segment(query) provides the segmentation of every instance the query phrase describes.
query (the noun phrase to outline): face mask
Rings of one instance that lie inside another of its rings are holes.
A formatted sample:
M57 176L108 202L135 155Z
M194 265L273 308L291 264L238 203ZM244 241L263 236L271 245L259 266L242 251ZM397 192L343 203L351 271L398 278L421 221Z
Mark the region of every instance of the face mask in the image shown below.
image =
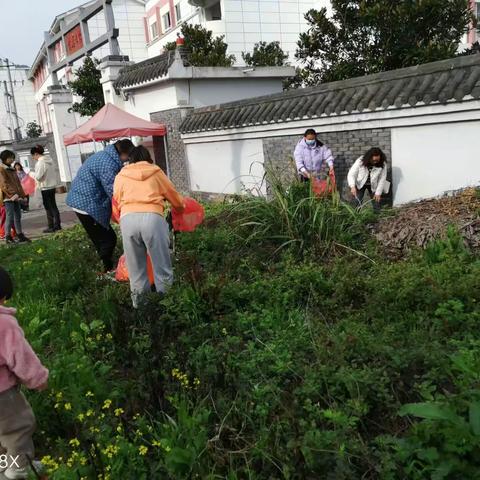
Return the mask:
M306 144L310 146L314 146L316 144L316 140L314 139L312 140L306 140Z

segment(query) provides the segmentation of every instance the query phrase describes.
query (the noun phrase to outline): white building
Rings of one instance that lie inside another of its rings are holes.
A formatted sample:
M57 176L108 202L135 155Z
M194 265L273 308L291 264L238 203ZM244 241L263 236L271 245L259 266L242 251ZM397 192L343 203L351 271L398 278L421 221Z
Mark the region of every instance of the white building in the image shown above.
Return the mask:
M104 12L101 11L88 20L88 39L81 33L76 37L72 34L70 47L60 40L55 48L54 57L51 62L47 59L47 51L45 41L42 45L30 70L30 77L33 82L40 124L45 133L53 132L51 117L47 107L47 88L55 83L49 69L49 63L62 61L73 51L77 50L79 46L93 42L106 32L106 21ZM147 51L144 38L143 19L145 12L145 0L113 0L112 4L115 26L119 31L118 42L121 55L127 56L133 61L141 61L147 57ZM97 0L93 0L55 17L47 35L57 35L62 28L77 21L80 16L81 12L95 4ZM65 85L73 78L73 72L83 63L83 56L74 62L57 72L58 83ZM109 45L103 45L91 52L93 56L99 60L111 54Z
M22 137L26 137L25 128L27 124L34 121L38 121L35 97L33 84L28 79L29 67L20 65L10 65L13 89L17 111L19 125ZM4 63L0 60L0 92L1 96L0 103L0 141L6 141L14 138L13 133L15 126L12 110L12 104L8 73L7 68Z
M251 52L255 44L261 41L270 42L279 41L284 51L289 54L289 60L293 61L299 34L305 31L307 26L304 16L307 11L313 8L319 8L330 4L329 0L148 0L146 7L146 14L144 20L145 39L147 43L149 57L160 55L166 43L174 41L184 22L199 24L212 31L215 36L224 35L229 48L229 53L234 54L239 65L243 63L242 52Z

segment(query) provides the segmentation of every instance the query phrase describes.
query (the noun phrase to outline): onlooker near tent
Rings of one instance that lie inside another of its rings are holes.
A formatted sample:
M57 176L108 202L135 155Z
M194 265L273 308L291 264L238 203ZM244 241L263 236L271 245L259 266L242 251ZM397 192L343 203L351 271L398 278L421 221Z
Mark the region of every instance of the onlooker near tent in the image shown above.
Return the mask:
M35 173L34 175L41 193L44 207L47 215L48 228L42 233L52 233L61 230L61 220L56 201L56 189L59 183L53 161L50 157L44 154L44 146L38 145L31 149L31 154L34 161L36 161Z

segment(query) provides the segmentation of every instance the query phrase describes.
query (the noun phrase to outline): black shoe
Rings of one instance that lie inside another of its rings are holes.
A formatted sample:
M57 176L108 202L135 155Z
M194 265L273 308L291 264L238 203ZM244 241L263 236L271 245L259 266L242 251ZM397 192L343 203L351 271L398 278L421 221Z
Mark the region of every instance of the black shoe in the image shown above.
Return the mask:
M47 234L51 233L54 233L56 230L52 227L53 228L48 228L42 231L44 232L41 232Z
M6 236L5 239L6 244L9 245L15 245L17 242L10 236Z
M31 240L29 239L22 233L23 234L18 234L18 243L22 244L31 243Z
M54 229L55 232L62 231L62 227L60 226L56 227Z

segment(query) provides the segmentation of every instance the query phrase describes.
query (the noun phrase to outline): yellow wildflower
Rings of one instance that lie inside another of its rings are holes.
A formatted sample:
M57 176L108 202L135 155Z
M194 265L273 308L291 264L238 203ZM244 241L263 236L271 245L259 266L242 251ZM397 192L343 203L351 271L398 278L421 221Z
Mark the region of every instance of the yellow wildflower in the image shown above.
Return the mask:
M87 398L92 397L94 397L94 394L90 391L88 391L85 395Z
M147 447L143 445L139 447L139 453L141 456L145 456L148 452L148 447Z
M121 416L124 412L125 411L121 408L118 408L114 410L114 413L116 417L117 417Z
M65 403L64 407L65 409L65 410L69 411L73 408L72 407L71 403Z
M82 413L80 413L77 417L77 419L81 422L83 422L85 418L85 415Z
M78 439L76 438L69 440L69 445L73 447L79 447L80 445L80 443Z
M113 400L107 399L106 399L103 405L102 409L109 409L111 407L112 401Z

